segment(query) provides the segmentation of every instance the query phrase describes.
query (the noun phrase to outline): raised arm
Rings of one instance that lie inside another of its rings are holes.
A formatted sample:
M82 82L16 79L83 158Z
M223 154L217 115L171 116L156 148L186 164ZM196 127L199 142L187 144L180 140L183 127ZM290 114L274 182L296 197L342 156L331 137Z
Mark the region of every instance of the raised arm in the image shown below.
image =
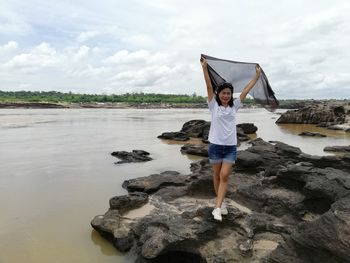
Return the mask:
M240 99L242 103L244 99L245 99L250 90L253 88L260 76L261 72L260 66L257 64L255 68L256 70L256 74L254 78L247 84L243 90L240 95Z
M202 67L206 84L208 97L208 101L211 101L213 97L213 90L211 81L209 75L208 71L208 67L207 60L203 57L202 56L200 60Z

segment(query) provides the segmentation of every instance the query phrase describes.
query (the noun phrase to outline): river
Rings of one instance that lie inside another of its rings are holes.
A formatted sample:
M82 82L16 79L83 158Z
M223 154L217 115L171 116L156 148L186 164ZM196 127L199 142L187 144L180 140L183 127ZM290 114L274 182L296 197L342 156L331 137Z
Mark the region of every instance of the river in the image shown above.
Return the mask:
M0 263L94 262L133 262L132 257L118 253L113 246L103 239L89 225L95 215L102 214L108 209L108 201L110 197L127 193L121 186L124 180L169 170L174 170L187 174L191 162L199 157L182 155L180 151L181 143L171 143L157 138L162 132L180 130L184 122L194 119L210 120L209 110L204 109L17 109L0 109L0 206L1 210L0 223ZM269 112L263 109L242 109L238 115L238 123L251 122L258 126L257 136L267 140L278 140L299 147L306 153L320 155L330 154L322 152L325 146L350 145L350 134L343 131L334 131L316 127L312 125L275 125L278 114ZM114 165L116 159L109 154L114 151L121 150L129 151L133 149L141 149L150 152L153 161L143 163ZM328 135L324 138L301 137L297 134L303 131L319 132ZM248 146L243 144L242 149Z

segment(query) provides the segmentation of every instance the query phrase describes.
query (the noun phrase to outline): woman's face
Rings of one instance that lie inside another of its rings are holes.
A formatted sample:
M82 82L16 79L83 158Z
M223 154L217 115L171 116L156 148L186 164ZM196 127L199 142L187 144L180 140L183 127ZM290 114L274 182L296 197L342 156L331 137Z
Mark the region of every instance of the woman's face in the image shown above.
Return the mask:
M219 92L219 98L221 102L221 103L227 105L230 100L232 96L232 93L230 88L227 88L223 89L223 90Z

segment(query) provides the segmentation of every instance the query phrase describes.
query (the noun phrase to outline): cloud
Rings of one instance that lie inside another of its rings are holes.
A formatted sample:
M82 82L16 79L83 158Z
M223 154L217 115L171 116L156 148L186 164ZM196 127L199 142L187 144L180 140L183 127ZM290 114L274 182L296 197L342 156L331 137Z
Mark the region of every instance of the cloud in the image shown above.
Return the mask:
M121 50L117 52L112 56L108 57L105 61L106 63L121 64L130 64L145 63L150 56L150 53L146 50L140 50L133 52L129 53L129 51L127 50Z
M327 89L338 91L333 94L339 96L349 96L350 80L348 75L350 54L348 48L350 41L350 3L341 0L334 2L330 0L319 1L317 5L300 0L288 0L277 3L271 0L265 0L260 2L219 0L215 2L207 1L134 0L119 2L108 0L102 5L97 2L80 0L56 4L52 1L40 2L33 0L24 1L15 0L4 3L0 19L4 25L0 30L0 76L2 80L0 89L15 90L19 88L72 91L99 93L103 92L118 93L142 91L146 92L179 93L206 95L206 91L199 62L200 53L233 60L261 63L278 98L286 98L296 96L331 96ZM20 86L24 83L29 86Z
M0 46L0 52L6 52L15 50L19 47L18 46L17 42L13 41L9 41L8 43L2 46Z
M84 32L81 32L78 37L77 40L79 43L84 42L99 35L100 35L100 33L96 31L88 31Z
M40 68L49 67L53 66L59 63L59 59L56 55L56 50L49 45L49 44L44 42L38 46L33 49L30 53L23 53L15 56L3 66L10 68L23 70L25 72L34 72L40 70Z

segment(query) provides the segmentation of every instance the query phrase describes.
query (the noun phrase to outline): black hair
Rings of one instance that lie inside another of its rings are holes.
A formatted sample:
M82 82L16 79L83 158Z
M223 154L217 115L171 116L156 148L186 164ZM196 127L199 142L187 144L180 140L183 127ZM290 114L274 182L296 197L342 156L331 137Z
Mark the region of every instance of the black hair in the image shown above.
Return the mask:
M233 96L232 98L234 88L232 84L228 82L223 82L225 83L220 84L217 89L216 91L216 95L215 98L219 106L223 105L222 104L221 100L220 102L219 94L221 91L227 88L229 88L231 91L231 97L228 103L228 104L231 108L233 105Z

